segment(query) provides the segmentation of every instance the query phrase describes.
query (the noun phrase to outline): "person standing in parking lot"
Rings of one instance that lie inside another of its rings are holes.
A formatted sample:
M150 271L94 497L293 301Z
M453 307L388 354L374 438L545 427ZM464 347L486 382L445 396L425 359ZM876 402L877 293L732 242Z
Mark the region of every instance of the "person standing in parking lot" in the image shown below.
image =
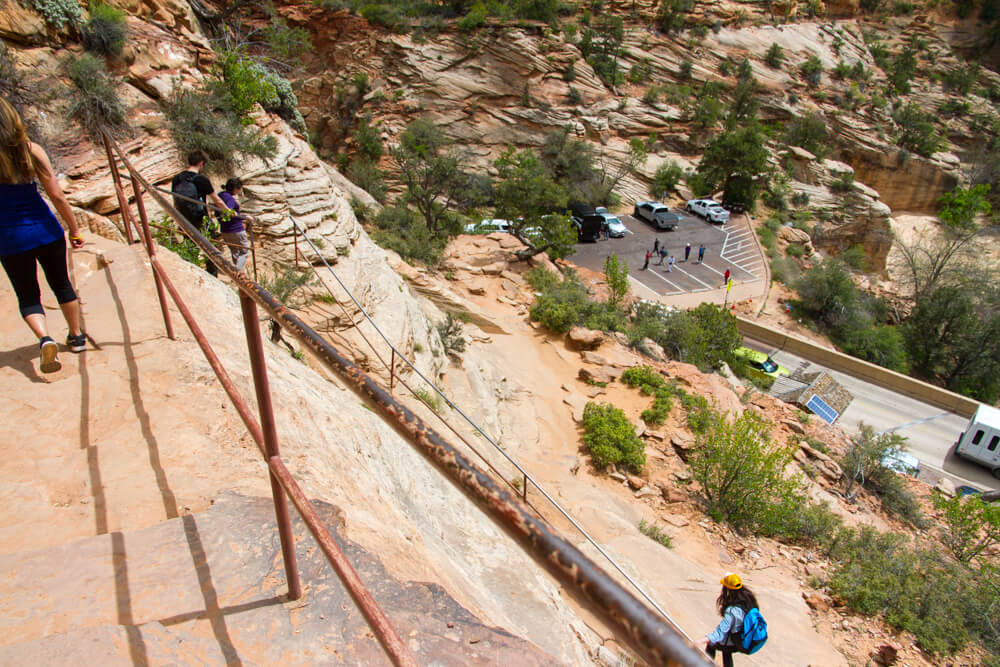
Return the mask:
M689 258L691 251L691 244L687 242L685 249L684 260L686 263L689 259Z
M731 273L731 269L727 267L724 274L724 285L728 285Z
M652 252L654 254L658 254L659 252L659 242L658 238L654 240L654 244Z
M642 270L647 270L648 268L650 259L652 254L651 252L647 250L645 254L645 261Z
M663 265L665 260L667 256L667 250L665 246L661 246L659 250L659 260L658 265Z
M700 244L699 246L698 255L698 262L703 264L705 252L705 248L704 244Z
M672 272L672 268L675 262L674 257L673 255L670 255L668 259L667 266L667 272Z

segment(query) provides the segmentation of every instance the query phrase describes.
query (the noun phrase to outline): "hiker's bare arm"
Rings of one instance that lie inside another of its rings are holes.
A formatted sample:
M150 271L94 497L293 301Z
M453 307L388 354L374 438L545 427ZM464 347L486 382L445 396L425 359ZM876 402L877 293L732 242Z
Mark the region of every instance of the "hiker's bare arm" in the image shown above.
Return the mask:
M36 175L63 222L67 227L71 237L77 237L80 232L72 209L56 178L54 170L44 150L36 144L30 143L30 150L39 167Z

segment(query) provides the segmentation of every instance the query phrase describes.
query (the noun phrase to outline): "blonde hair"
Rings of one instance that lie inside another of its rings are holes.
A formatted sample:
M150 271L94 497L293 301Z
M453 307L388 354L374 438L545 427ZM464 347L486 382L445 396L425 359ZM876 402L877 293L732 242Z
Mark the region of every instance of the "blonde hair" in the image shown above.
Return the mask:
M33 181L37 173L43 169L31 151L31 144L23 121L19 113L4 98L0 97L0 183L11 184L27 183Z

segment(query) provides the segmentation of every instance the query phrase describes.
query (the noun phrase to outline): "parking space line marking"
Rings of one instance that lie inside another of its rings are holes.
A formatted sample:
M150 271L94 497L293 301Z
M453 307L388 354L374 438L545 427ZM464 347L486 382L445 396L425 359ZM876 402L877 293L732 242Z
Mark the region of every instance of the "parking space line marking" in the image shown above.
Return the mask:
M708 284L686 271L675 265L674 268L679 271L683 274L688 276L693 280L706 287L707 288L711 288Z
M659 278L675 289L676 291L669 294L682 294L687 292L684 289L672 282L668 280L654 271L652 271L651 274Z
M741 238L749 236L750 234L749 230L743 230L735 232L731 232L730 235L731 238Z

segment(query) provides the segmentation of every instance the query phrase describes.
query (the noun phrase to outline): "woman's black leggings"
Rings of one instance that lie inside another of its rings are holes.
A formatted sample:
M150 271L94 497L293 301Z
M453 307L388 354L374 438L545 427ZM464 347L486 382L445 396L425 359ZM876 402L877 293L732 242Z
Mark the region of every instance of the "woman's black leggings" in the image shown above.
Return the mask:
M731 646L725 648L723 645L709 644L706 651L709 657L714 661L716 650L721 651L723 659L723 667L733 667L733 651Z
M23 252L0 257L0 262L7 274L17 297L22 318L32 314L44 314L37 274L36 262L41 266L47 281L57 300L61 304L75 301L77 295L69 279L66 260L66 247L65 236L48 244Z

